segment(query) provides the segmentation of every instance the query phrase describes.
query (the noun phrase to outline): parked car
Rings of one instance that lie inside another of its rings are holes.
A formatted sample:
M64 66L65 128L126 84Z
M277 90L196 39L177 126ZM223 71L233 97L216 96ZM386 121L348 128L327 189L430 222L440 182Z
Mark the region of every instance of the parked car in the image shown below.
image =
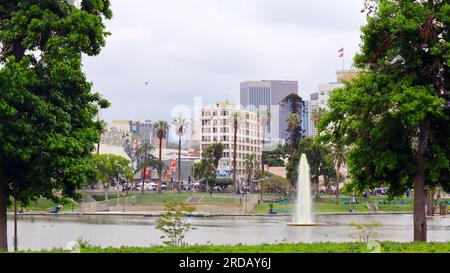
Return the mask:
M150 183L145 183L144 186L144 190L147 191L151 191L153 187ZM133 190L137 191L141 191L142 189L142 182L139 183L134 186Z

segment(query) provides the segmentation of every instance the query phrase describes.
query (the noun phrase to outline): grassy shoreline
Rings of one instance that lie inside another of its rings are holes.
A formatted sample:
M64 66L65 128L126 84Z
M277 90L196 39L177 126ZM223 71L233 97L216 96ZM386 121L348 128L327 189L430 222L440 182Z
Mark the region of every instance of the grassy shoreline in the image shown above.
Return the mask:
M369 253L374 250L368 249L367 244L363 243L301 243L291 244L287 243L273 244L247 245L196 245L175 247L171 246L130 247L124 246L115 248L111 247L102 248L83 243L80 250L81 253ZM407 243L391 242L379 242L381 247L380 252L383 253L450 253L450 242L411 242ZM60 249L52 249L54 250L32 251L20 251L30 253L67 253L71 251Z

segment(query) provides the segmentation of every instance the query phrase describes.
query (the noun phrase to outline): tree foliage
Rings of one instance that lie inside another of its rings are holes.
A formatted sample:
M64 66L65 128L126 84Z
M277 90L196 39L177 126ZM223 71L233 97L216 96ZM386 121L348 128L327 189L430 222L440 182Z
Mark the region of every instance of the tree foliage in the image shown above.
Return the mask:
M0 182L11 191L25 192L39 188L44 191L38 194L50 195L47 190L60 187L68 194L73 194L75 186L87 181L87 174L92 175L92 170L86 164L94 143L98 141L98 132L101 128L101 123L92 121L97 111L95 103L103 107L108 106L108 102L102 99L98 93L91 93L91 84L87 82L84 74L81 69L81 53L96 55L104 44L105 33L102 18L110 18L109 1L82 1L93 2L88 9L80 10L62 1L3 1L0 5L0 43L2 47L0 58L3 67L0 71L0 118L1 122L0 147ZM36 194L23 194L21 202L28 202Z
M93 161L98 172L98 176L101 181L105 183L109 183L111 181L119 175L122 175L131 170L132 171L129 160L123 157L117 155L109 154L93 154Z
M212 164L217 171L217 167L218 169L220 159L223 157L224 146L223 144L219 142L220 143L214 143L205 148L202 154L202 155L204 158L206 157L211 160Z
M276 167L284 167L285 163L283 159L288 157L288 152L287 145L284 145L278 144L275 149L272 150L262 151L265 164L268 164L269 166Z
M102 183L105 190L105 200L107 200L107 193L110 186L114 179L118 179L127 177L129 178L132 173L134 173L130 165L130 161L123 157L117 155L109 154L93 154L93 162L98 173L98 178Z
M329 101L330 112L325 115L318 126L327 132L333 142L333 132L338 132L346 145L350 147L348 154L348 162L352 182L361 190L382 186L389 186L388 194L394 197L403 193L408 189L414 188L415 212L415 240L426 240L426 220L424 210L425 189L441 186L449 191L450 175L450 103L449 85L450 43L449 39L450 3L446 1L424 1L397 0L389 1L370 2L372 9L362 30L361 53L355 57L355 64L362 70L359 76L343 88L333 92Z
M316 184L316 194L318 194L319 178L321 175L326 180L335 178L336 173L335 172L331 150L327 146L320 143L311 138L306 138L301 140L298 147L291 155L291 157L286 167L287 173L287 177L293 186L296 187L297 180L298 176L298 165L300 160L301 154L305 154L307 158L310 169L312 179L312 183Z
M4 203L11 194L25 204L41 196L53 199L57 199L54 193L59 191L68 196L75 196L77 189L95 176L95 170L90 164L90 154L99 139L100 123L94 121L98 104L102 109L110 104L97 93L91 92L92 84L88 82L82 70L81 55L96 56L105 44L106 29L102 21L112 17L109 0L83 0L80 9L62 0L35 0L19 1L5 0L0 2L0 170L0 219L5 217ZM5 249L6 231L6 222L0 221L0 249Z
M186 232L193 228L187 221L187 215L195 211L195 207L187 205L181 202L171 201L166 201L164 208L165 212L159 217L156 224L156 228L162 231L164 235L161 236L161 239L168 239L162 242L165 244L172 246L178 246L185 245L184 238Z
M288 128L287 130L290 136L289 140L291 144L291 147L297 147L300 140L304 134L303 133L301 125L301 117L306 112L305 104L301 97L294 93L292 93L285 97L280 103L281 109L289 114L286 119L286 123L288 123ZM297 115L297 119L294 118L294 115Z
M272 175L272 176L264 178L262 181L262 186L263 192L270 193L286 193L289 186L289 180L285 178L276 175Z

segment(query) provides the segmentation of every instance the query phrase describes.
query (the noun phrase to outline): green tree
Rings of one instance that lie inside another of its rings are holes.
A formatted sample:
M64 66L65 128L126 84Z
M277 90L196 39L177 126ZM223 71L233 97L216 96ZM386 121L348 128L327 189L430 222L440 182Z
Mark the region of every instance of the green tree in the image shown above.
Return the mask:
M315 197L319 199L320 195L319 184L320 180L319 179L322 175L326 181L331 178L335 178L336 173L335 172L331 150L326 146L318 142L311 138L305 138L300 141L298 149L293 152L289 161L286 167L287 173L287 177L293 186L296 187L297 177L298 179L298 174L297 170L300 158L303 153L307 156L308 162L310 166L310 170L312 179L312 183L314 183L315 187Z
M91 154L99 140L100 122L96 122L97 105L104 109L110 104L97 93L91 93L92 84L87 81L82 69L81 55L85 54L89 56L98 55L105 42L106 33L103 20L112 18L109 0L82 0L80 9L62 0L44 1L31 0L25 1L2 0L0 4L0 181L0 250L7 250L7 233L6 210L12 193L20 193L14 197L24 205L41 196L58 202L57 192L61 192L63 196L76 197L76 190L89 181L95 178L96 172L90 161Z
M179 118L174 119L173 124L175 127L176 132L179 138L178 149L178 168L177 166L178 174L178 180L177 193L181 193L182 182L181 179L181 139L184 134L185 134L188 124L187 120L186 119L182 117L177 117Z
M152 167L158 170L162 169L164 165L162 161L161 161L153 155L151 153L154 149L152 145L150 144L148 140L145 140L143 145L137 148L136 152L134 154L134 159L136 163L136 167L134 171L136 173L140 172L142 177L142 181L141 194L144 194L145 188L145 181L148 174L148 170Z
M278 144L275 149L263 151L263 156L264 154L265 161L269 166L278 167L284 167L285 163L284 159L288 157L288 152L287 145L284 145Z
M211 159L213 165L216 171L218 168L220 159L223 157L224 146L223 144L219 142L220 143L214 143L205 148L202 154L203 157L207 157L210 159Z
M290 137L289 138L289 153L292 153L294 150L298 145L299 138L297 140L298 128L300 128L299 120L300 122L299 115L296 113L289 113L287 116L285 121L286 121L288 129L287 129L289 133Z
M209 182L215 181L216 177L216 170L213 164L212 159L208 157L204 157L199 163L195 163L194 166L194 171L196 179L207 183L206 184L207 188L209 188Z
M251 185L252 177L254 169L259 165L255 153L251 153L249 154L245 154L244 159L244 163L246 168L247 176L247 186Z
M343 182L343 177L341 177L341 167L345 165L346 163L346 149L345 145L341 144L340 142L336 142L331 148L333 161L335 165L336 169L336 185L335 189L336 193L336 202L335 202L338 206L339 202L339 184L342 180Z
M262 135L261 152L261 174L264 175L264 164L266 163L265 158L264 148L265 144L265 138L266 128L269 124L270 126L271 118L271 111L268 109L259 109L257 113L258 115L258 119L259 123L261 126Z
M287 192L289 185L289 180L285 178L276 175L272 175L274 176L267 177L263 179L262 184L262 188L263 192L270 193L283 193Z
M425 1L394 0L378 2L368 1L372 9L368 11L367 24L362 29L361 53L355 57L355 65L363 71L358 77L343 88L333 92L329 102L331 112L325 115L319 126L323 129L331 130L338 125L343 132L342 137L350 148L347 157L352 183L361 190L382 186L389 186L388 194L392 196L402 195L409 188L414 188L414 241L423 241L427 240L427 226L425 210L425 188L440 185L449 191L450 175L450 109L449 82L450 46L448 31L450 18L450 4L446 1Z
M232 112L233 132L233 157L232 168L232 172L234 187L234 192L236 192L238 188L237 175L237 137L239 126L239 122L240 116L239 112L234 112L233 114Z
M162 145L163 141L167 136L167 132L169 128L167 121L161 120L156 122L156 130L157 130L156 134L158 139L159 139L159 161L162 162ZM162 183L162 170L163 170L162 166L158 169L158 173L159 179L157 188L159 193L163 192L162 191L161 185Z
M111 154L94 154L93 159L94 165L98 172L98 176L103 185L105 192L105 201L108 201L108 191L112 182L115 180L118 182L121 175L123 177L133 171L130 165L130 161L123 157Z
M280 103L281 109L288 114L293 114L297 115L297 119L294 127L294 123L293 115L291 115L290 121L286 120L288 124L288 128L287 130L290 136L289 140L291 144L291 148L295 149L303 136L303 132L301 126L301 121L300 117L304 114L306 110L304 102L301 97L294 93L291 93L283 99ZM293 122L292 123L290 128L289 123Z
M185 233L193 228L187 221L187 215L195 211L195 207L187 205L181 202L171 201L166 201L164 208L165 212L159 217L156 223L156 229L160 230L165 234L161 236L161 239L167 238L163 243L170 246L180 246L185 245L184 241Z
M326 111L324 108L314 108L312 112L312 120L315 127L317 127L318 122L319 123ZM318 130L318 135L320 135L320 130Z

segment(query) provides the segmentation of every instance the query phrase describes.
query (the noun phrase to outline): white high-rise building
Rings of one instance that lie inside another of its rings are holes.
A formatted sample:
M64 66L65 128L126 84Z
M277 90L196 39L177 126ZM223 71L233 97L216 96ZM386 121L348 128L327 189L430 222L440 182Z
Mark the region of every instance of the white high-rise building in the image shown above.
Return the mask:
M342 81L349 81L357 76L357 70L337 70L336 73L337 82L331 82L327 84L320 84L317 92L311 94L310 103L311 114L310 116L311 120L310 127L310 137L317 136L318 132L313 120L314 116L313 114L315 109L323 108L324 109L328 109L328 101L333 90L344 87L345 85Z
M233 113L239 113L239 117L236 150L236 166L238 178L246 176L245 155L255 153L257 162L261 162L261 158L263 142L262 135L262 127L259 122L257 113L240 109L242 108L227 101L225 102L220 102L212 106L204 107L201 110L201 144L200 146L202 151L211 144L221 142L224 146L223 158L220 161L218 171L220 177L232 177L231 173L233 161L234 128L233 123Z

